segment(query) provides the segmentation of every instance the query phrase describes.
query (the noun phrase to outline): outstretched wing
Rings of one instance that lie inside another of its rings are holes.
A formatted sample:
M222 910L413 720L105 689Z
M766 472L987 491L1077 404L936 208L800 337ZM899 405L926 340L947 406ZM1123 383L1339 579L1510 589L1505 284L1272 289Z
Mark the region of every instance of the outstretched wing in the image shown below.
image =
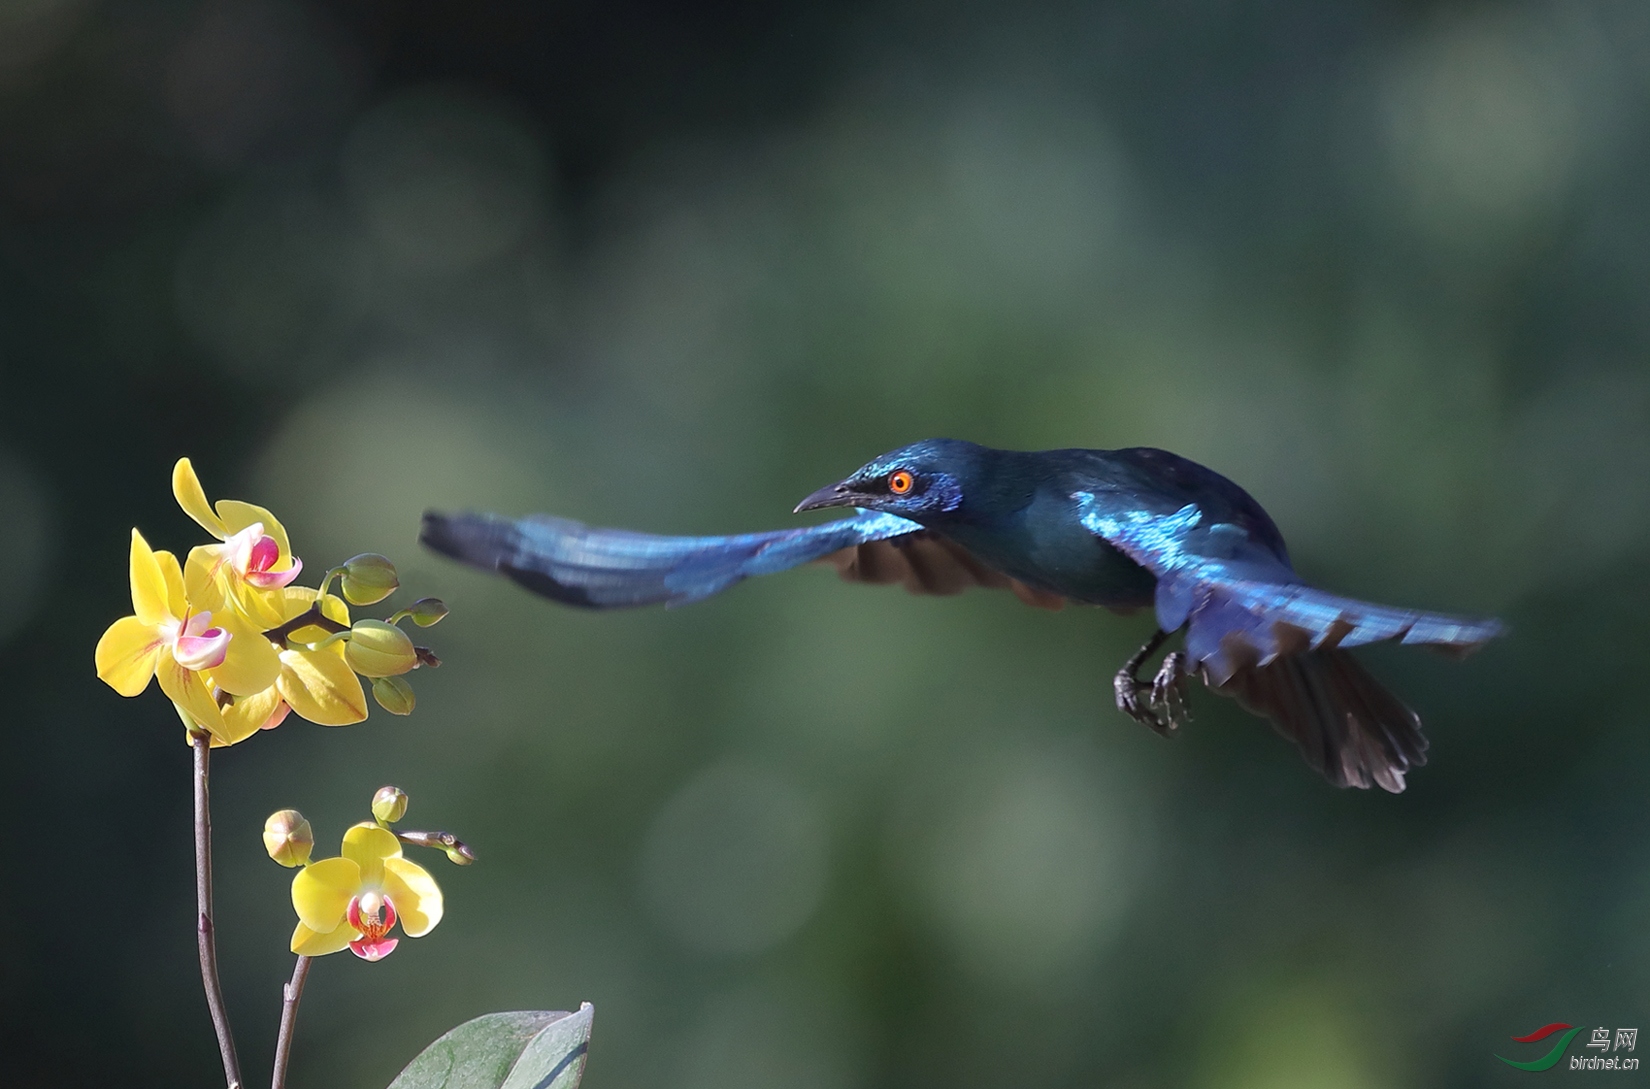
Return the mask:
M1030 589L984 566L962 547L925 530L919 524L888 514L862 512L853 517L810 527L725 537L675 537L590 527L574 521L542 515L510 519L488 514L425 514L420 540L432 549L471 565L498 572L534 592L566 604L597 610L654 604L681 605L713 595L750 576L774 573L815 560L831 561L845 580L878 584L903 583L912 593L946 595L974 586L1008 587L1032 604L1058 609L1063 600Z
M1110 510L1094 493L1075 493L1084 526L1157 576L1155 605L1161 629L1171 632L1185 625L1187 654L1213 685L1225 684L1239 668L1268 665L1281 655L1392 640L1408 644L1424 644L1466 654L1502 632L1502 625L1494 619L1472 619L1391 607L1338 596L1305 585L1282 558L1240 526L1206 520L1198 505L1191 502L1170 513Z
M919 532L921 525L892 515L870 513L810 527L724 537L678 537L590 527L576 521L540 515L511 519L489 514L425 514L420 539L430 548L474 566L497 571L534 592L569 605L600 609L656 604L680 605L711 596L750 576L773 573L864 544Z
M1186 626L1186 653L1210 687L1271 720L1281 734L1296 743L1307 762L1336 785L1403 791L1407 771L1425 763L1426 743L1418 716L1382 686L1344 648L1388 640L1466 653L1502 632L1500 623L1401 609L1336 596L1304 585L1288 564L1285 553L1244 526L1206 518L1195 502L1168 513L1109 509L1092 493L1075 493L1084 525L1158 577L1155 604L1160 627L1167 632Z

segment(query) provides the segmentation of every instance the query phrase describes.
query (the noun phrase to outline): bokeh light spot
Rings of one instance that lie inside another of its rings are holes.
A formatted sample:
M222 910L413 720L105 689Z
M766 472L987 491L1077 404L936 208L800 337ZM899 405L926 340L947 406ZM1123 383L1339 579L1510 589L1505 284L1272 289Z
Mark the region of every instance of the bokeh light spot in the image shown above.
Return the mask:
M1372 1068L1367 1048L1381 1031L1368 1023L1345 995L1330 987L1299 983L1257 992L1245 988L1215 1026L1200 1026L1205 1054L1197 1084L1204 1089L1374 1089L1389 1083Z
M484 100L455 92L425 89L394 100L364 117L350 138L343 154L343 174L351 198L388 258L404 271L443 274L466 271L517 246L539 216L546 171L542 148L523 124Z
M980 747L942 777L942 784L911 807L906 826L896 832L893 859L901 874L915 880L915 891L967 967L994 981L1026 987L1054 981L1076 971L1116 933L1135 888L1148 842L1138 816L1141 800L1088 750L1019 735Z
M776 945L801 927L816 909L825 886L827 866L827 825L815 802L776 771L731 761L702 771L662 807L647 835L642 854L642 885L646 902L661 926L689 947L708 952L753 953Z
M542 422L542 404L523 398L507 407L489 399L467 399L450 388L429 384L375 381L369 373L356 381L334 387L301 404L284 421L261 455L258 492L302 530L317 563L336 563L365 548L408 557L421 556L411 546L426 508L524 510L553 503L557 464L534 425ZM362 404L387 425L368 429L358 426Z
M1506 232L1549 207L1567 183L1581 142L1581 108L1571 74L1559 56L1538 46L1538 36L1504 17L1450 22L1397 58L1385 89L1386 141L1395 171L1410 195L1412 213L1426 230L1441 237Z
M168 77L168 100L172 113L204 163L222 169L237 167L262 145L273 142L300 147L326 137L350 104L352 79L337 45L315 20L293 4L267 0L203 4L172 57Z

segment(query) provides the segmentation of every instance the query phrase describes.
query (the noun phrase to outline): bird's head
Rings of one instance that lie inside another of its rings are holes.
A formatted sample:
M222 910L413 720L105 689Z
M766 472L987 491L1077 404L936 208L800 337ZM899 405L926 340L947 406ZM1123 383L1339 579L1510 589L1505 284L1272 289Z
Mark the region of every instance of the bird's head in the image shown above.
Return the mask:
M934 439L911 444L876 458L840 482L814 492L795 507L796 512L833 507L853 507L889 513L921 521L956 512L963 505L965 484L972 476L982 448L962 440Z

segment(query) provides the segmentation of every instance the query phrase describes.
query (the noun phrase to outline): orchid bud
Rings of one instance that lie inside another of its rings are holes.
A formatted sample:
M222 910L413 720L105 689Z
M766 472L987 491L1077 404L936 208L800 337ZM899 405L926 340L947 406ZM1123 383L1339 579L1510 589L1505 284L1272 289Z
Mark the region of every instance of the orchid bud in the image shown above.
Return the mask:
M404 678L397 676L372 678L372 690L374 698L384 710L397 715L408 715L413 711L416 701L412 687Z
M381 824L391 824L402 819L406 812L409 800L408 795L398 787L387 785L378 790L372 799L371 810L376 820Z
M392 561L381 555L368 553L356 556L345 562L340 569L340 589L346 600L352 605L363 606L375 604L385 599L399 587L398 575Z
M469 865L477 859L473 850L451 833L443 831L428 832L424 831L402 831L396 833L398 839L406 843L443 851L452 863L459 865Z
M409 671L418 665L418 656L409 637L397 627L384 621L368 619L355 622L345 645L345 660L355 672L367 677L386 677L395 676Z
M448 615L448 607L438 598L424 598L415 602L406 610L406 614L420 627L430 627L437 623Z
M313 848L314 838L310 823L297 810L285 809L273 813L266 821L263 833L263 842L270 857L281 865L291 868L307 865Z

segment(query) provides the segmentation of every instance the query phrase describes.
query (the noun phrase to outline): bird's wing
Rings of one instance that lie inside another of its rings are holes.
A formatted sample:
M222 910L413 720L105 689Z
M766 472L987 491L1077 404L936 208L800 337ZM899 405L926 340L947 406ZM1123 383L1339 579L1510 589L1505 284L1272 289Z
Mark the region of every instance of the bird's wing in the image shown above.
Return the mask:
M488 514L426 512L420 540L434 550L477 567L498 572L538 594L566 604L599 610L653 604L680 605L711 596L750 576L774 573L815 560L831 563L845 580L873 584L901 583L914 594L950 595L972 586L1007 587L1031 605L1058 610L1065 600L1032 588L984 566L963 547L898 516L868 512L816 526L726 537L675 537L593 527L548 515L511 519Z
M432 549L477 567L497 571L534 592L569 605L600 609L656 604L679 605L709 597L750 576L773 573L863 545L922 531L921 525L889 514L866 513L819 525L771 532L719 537L677 537L591 527L575 521L540 515L516 519L473 513L450 515L427 511L419 539Z
M1392 640L1466 653L1502 633L1502 625L1493 619L1470 619L1391 607L1337 596L1306 586L1274 550L1241 526L1207 520L1195 502L1166 513L1132 509L1118 511L1093 492L1074 492L1084 526L1157 576L1155 606L1161 629L1171 632L1187 625L1186 652L1211 685L1223 685L1244 667L1265 666L1284 654Z
M432 549L472 565L499 572L536 593L570 605L600 609L656 604L680 605L713 595L750 576L773 573L815 560L831 561L845 579L870 583L902 582L915 593L950 594L971 585L1008 586L1012 581L982 566L962 548L926 532L919 524L888 514L861 512L853 517L810 527L725 537L675 537L599 528L545 515L511 519L488 514L425 514L420 539Z

